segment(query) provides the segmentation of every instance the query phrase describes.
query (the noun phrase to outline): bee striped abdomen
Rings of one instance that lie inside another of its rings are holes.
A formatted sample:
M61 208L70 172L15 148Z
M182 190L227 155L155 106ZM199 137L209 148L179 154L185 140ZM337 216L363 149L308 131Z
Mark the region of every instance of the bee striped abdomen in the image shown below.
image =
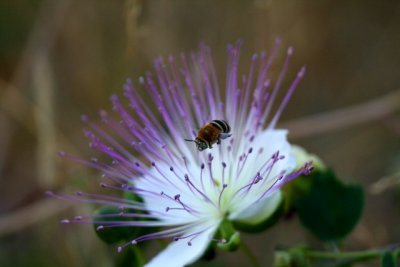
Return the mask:
M222 133L229 133L230 131L230 127L228 123L224 120L214 120L209 123L214 126L215 127L216 127L221 130Z
M213 120L208 123L199 130L197 136L194 140L188 139L184 140L189 141L195 142L198 150L201 151L207 148L211 148L214 143L220 144L222 139L225 139L231 136L230 131L231 129L228 123L224 120Z

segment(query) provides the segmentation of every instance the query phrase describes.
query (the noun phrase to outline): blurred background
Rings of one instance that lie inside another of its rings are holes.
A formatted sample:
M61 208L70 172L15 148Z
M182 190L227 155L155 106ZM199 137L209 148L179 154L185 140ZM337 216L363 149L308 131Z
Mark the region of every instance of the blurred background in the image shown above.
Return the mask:
M230 1L194 0L151 1L137 0L116 1L98 0L0 0L0 266L113 266L118 255L115 246L107 246L97 238L91 226L59 225L60 219L77 214L91 214L92 206L65 202L47 198L44 191L71 192L98 188L98 173L87 168L58 158L57 151L62 149L87 158L92 154L82 133L81 114L96 115L100 108L110 109L109 96L114 93L122 94L122 86L128 76L136 79L152 67L153 57L195 50L200 42L208 44L213 50L221 84L225 78L226 45L239 39L244 41L240 66L246 70L252 53L270 49L278 36L282 38L284 47L294 46L295 54L288 77L292 77L304 63L308 66L308 72L283 115L281 126L291 129L289 139L318 155L347 182L362 183L366 193L365 211L360 223L342 246L347 250L363 250L400 242L400 192L399 188L400 152L400 2L396 0L379 1L243 0ZM275 247L307 243L319 248L324 247L299 225L296 217L280 223L262 234L243 236L265 267L271 264ZM221 251L213 262L198 262L194 266L246 266L248 262L241 252L229 253ZM150 244L146 252L150 258L159 248ZM376 266L376 261L359 266Z

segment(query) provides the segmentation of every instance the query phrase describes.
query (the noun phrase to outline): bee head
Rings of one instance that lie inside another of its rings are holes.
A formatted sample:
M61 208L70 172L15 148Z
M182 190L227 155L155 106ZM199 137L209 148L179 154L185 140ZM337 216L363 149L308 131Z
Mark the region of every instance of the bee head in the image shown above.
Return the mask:
M208 148L208 144L204 140L200 140L199 138L194 139L196 140L185 139L185 141L195 142L194 143L196 144L196 148L200 151L202 151Z
M196 146L199 151L202 151L208 148L208 144L205 141L197 139L194 141L196 144Z

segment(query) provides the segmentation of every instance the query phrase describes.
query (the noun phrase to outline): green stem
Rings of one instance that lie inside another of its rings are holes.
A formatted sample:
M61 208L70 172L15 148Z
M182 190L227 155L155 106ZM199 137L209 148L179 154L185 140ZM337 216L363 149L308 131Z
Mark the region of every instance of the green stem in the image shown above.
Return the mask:
M337 252L315 251L309 250L305 252L306 256L310 258L318 259L323 260L336 260L335 264L325 266L332 266L330 267L342 266L355 263L360 262L366 261L377 257L381 257L385 252L390 251L396 254L399 250L400 244L393 244L388 246L370 250L363 251L347 252Z
M331 263L331 265L325 265L332 267L338 267L350 265L359 262L363 262L381 256L383 252L382 250L370 250L368 251L346 252L330 252L310 251L306 252L306 255L311 258L330 260L335 260L335 263Z
M244 253L251 263L252 266L255 267L261 267L261 266L258 262L258 261L253 253L249 248L244 242L245 241L241 240L240 248L242 251Z
M312 258L327 259L340 259L357 258L361 258L365 259L379 256L384 252L381 250L369 250L365 251L347 252L331 252L311 251L307 251L306 254L307 256Z
M341 252L340 251L338 244L336 241L332 241L328 243L329 246L332 252L337 253Z

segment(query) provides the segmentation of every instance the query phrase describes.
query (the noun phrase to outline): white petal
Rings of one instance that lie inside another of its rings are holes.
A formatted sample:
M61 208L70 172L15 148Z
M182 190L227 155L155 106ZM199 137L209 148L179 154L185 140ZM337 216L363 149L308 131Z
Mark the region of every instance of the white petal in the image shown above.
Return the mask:
M254 140L254 146L261 145L259 146L264 146L264 151L268 155L274 153L278 150L280 150L280 152L286 152L286 149L288 149L288 144L290 150L290 146L287 140L287 136L288 132L286 129L267 129L255 136L257 137Z
M280 204L282 199L282 195L280 191L276 191L274 194L269 197L262 199L249 207L245 209L231 214L230 219L235 220L246 223L257 224L263 221L271 216L276 210Z
M216 225L207 230L199 235L192 241L192 245L190 247L187 243L187 240L183 240L173 241L168 247L153 258L150 262L145 265L145 267L181 267L190 264L194 262L201 257L207 248L219 224Z

